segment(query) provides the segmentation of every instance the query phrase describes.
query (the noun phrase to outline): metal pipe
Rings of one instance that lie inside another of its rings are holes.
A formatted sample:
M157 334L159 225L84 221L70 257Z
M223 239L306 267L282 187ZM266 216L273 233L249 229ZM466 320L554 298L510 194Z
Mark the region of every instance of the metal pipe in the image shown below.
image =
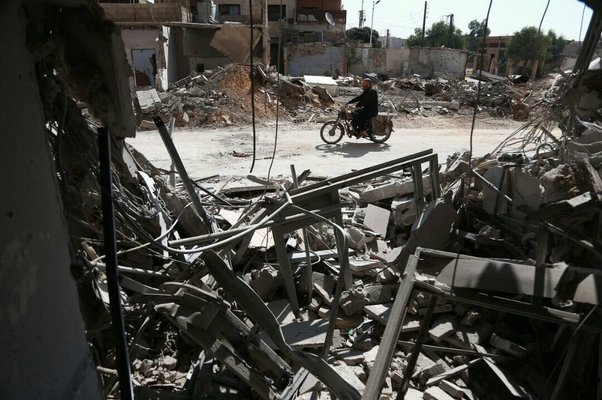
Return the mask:
M213 240L229 238L250 228L250 226L242 226L242 227L231 229L225 231L190 237L182 239L169 241L169 246L193 245L211 241ZM270 220L261 226L265 228L297 221L310 218L304 213L300 213L298 214L286 216L280 220ZM320 215L327 214L335 211L348 204L344 203L311 211Z
M169 154L192 201L195 209L206 225L209 232L213 231L212 224L196 193L182 161L172 140L169 132L162 120L161 117L157 116L153 120L157 127L163 141Z
M132 385L128 352L122 310L117 262L116 240L112 191L110 137L107 128L98 128L99 163L99 184L101 188L101 196L103 215L103 231L106 262L106 272L108 291L109 295L111 320L116 342L116 355L121 399L128 400L133 399L133 389Z

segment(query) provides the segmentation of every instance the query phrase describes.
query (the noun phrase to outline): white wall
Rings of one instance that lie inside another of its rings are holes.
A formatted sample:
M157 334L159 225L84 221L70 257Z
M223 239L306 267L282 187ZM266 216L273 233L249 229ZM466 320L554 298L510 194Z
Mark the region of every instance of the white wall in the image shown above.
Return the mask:
M166 56L168 53L168 42L156 41L160 34L169 39L169 27L164 27L145 29L133 29L122 27L121 33L125 48L128 61L132 67L132 77L130 77L130 88L135 91L135 84L133 76L135 75L133 66L132 55L132 49L154 49L156 54L157 64L157 72L160 77L163 90L167 90L168 84L168 60Z

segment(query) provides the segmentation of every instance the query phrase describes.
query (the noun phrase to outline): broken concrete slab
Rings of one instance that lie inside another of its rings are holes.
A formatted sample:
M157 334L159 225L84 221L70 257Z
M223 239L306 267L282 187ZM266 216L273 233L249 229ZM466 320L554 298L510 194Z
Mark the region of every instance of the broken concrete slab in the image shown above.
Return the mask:
M363 223L366 227L377 233L383 237L386 237L391 211L376 206L372 204L368 204L365 215Z
M463 389L457 385L451 382L446 380L443 380L439 383L439 387L448 394L453 397L458 399L462 399L464 396L464 389Z
M391 206L392 213L393 219L394 224L399 227L405 227L410 226L416 221L417 215L417 209L415 199L412 197L402 197L400 198L396 198L392 201Z
M353 368L350 367L345 364L337 365L333 367L345 381L346 381L359 392L363 393L365 386L363 382L359 379L355 373Z
M382 200L393 198L398 196L402 196L414 193L414 181L404 181L402 182L394 182L376 187L369 187L360 194L360 199L367 202L376 202ZM430 176L426 175L423 178L423 182L424 194L427 195L431 193L431 187Z
M426 400L453 400L454 398L452 397L440 388L436 386L432 386L427 389L423 394L423 399Z
M380 260L372 259L367 259L357 256L350 256L349 259L349 265L352 273L360 275L370 270L376 269L383 268L383 264Z
M362 308L369 303L366 292L364 291L363 287L356 287L343 291L340 300L340 306L348 317L359 313L364 309Z
M346 364L350 366L357 365L361 364L365 359L364 352L356 349L350 348L345 348L339 350L333 351L332 354L335 358L342 361Z
M433 326L429 331L429 335L434 341L440 342L447 337L451 335L455 332L454 324L452 320L448 317L444 317L437 320L433 325Z

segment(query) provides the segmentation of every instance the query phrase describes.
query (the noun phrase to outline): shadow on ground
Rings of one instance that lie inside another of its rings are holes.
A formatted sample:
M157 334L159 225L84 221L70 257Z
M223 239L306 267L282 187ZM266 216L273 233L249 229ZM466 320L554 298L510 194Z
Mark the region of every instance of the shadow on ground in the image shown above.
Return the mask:
M325 144L315 145L316 150L335 155L339 155L345 158L357 158L371 152L383 152L390 151L391 146L387 144L383 144L360 142L348 142L344 143L340 143L333 145Z

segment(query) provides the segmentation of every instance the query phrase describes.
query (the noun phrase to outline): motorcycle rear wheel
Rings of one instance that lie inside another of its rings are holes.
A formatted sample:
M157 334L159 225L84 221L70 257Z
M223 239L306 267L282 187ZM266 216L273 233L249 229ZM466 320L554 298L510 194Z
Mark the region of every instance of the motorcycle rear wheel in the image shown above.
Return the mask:
M376 135L371 132L367 133L371 141L375 143L384 143L390 138L391 134L391 130L388 130L388 132L384 134L382 134Z
M345 131L343 125L333 120L324 123L321 128L320 133L321 138L325 143L330 144L335 144L339 142L343 138Z

